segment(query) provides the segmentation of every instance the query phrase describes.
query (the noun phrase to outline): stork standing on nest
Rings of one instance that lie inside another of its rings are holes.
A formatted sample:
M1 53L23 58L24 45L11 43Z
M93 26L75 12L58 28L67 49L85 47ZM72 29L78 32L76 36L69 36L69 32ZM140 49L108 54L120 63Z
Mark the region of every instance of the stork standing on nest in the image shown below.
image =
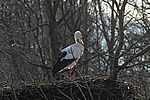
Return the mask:
M72 79L71 72L72 74L72 69L76 64L81 56L82 56L84 51L84 47L83 44L84 44L82 40L82 35L80 31L76 31L74 34L75 43L63 49L60 53L57 61L53 68L52 72L53 74L53 76L58 72L62 71L64 69L69 69L69 74L70 80Z

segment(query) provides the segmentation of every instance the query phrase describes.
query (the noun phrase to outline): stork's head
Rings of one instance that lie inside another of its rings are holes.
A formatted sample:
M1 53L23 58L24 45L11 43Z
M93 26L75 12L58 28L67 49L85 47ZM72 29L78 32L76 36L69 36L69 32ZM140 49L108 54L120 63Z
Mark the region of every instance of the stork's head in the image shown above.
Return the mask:
M83 44L82 37L82 35L80 31L76 31L74 34L74 37L75 41L80 43Z
M82 37L82 35L80 31L76 31L74 34L75 41L76 40L83 38Z

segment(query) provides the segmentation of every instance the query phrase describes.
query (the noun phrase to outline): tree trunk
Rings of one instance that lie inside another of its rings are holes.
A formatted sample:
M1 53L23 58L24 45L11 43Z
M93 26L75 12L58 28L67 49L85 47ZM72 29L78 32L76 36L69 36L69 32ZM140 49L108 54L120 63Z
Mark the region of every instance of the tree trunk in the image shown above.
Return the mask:
M58 56L59 52L60 45L59 38L59 32L57 23L56 18L57 7L58 7L60 0L59 0L55 2L54 1L54 5L52 1L47 0L48 7L49 11L48 13L49 19L49 35L51 43L51 47L52 59L52 67L54 65Z
M52 66L55 64L58 57L60 45L58 34L59 33L57 27L54 26L50 26L50 34L49 32L51 44L52 58ZM53 22L54 25L56 22ZM51 25L52 25L52 24L51 23Z
M119 71L117 68L112 68L114 69L110 70L110 74L109 79L113 80L117 80L117 78Z

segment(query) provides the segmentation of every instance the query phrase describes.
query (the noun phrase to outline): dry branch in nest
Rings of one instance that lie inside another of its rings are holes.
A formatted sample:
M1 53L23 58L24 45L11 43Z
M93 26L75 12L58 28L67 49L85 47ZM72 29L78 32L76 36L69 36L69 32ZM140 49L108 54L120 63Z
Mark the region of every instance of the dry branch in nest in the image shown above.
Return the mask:
M133 100L134 94L134 90L132 86L124 83L114 81L107 79L108 80L100 79L90 79L92 80L85 81L81 80L71 81L59 81L47 84L48 83L37 85L38 84L27 85L23 86L23 87L18 89L14 92L11 90L6 90L2 92L0 96L0 100Z

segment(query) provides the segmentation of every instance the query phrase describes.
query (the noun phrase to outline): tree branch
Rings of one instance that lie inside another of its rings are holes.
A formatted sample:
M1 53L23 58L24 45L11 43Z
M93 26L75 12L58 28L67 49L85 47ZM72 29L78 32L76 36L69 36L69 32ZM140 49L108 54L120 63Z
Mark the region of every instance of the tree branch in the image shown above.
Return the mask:
M26 62L37 67L43 68L46 69L51 70L51 68L46 66L47 65L41 65L28 61Z
M149 51L150 51L150 45L146 47L140 52L136 55L132 57L128 60L121 66L120 67L119 69L125 69L130 62L134 59L138 57L143 55Z
M119 67L118 69L120 70L125 69L131 68L135 66L140 65L145 63L149 63L150 61L149 60L147 61L139 62L135 64L128 66Z

